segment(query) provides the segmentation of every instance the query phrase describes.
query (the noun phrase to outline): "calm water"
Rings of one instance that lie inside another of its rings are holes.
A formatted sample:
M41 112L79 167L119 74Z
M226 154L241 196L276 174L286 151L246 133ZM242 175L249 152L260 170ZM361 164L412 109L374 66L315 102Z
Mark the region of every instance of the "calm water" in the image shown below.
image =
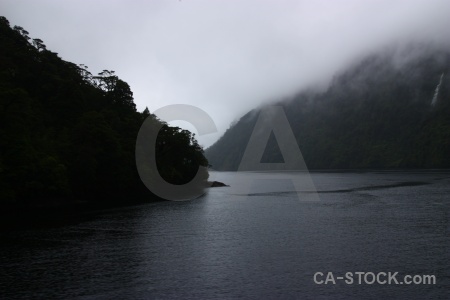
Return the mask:
M281 174L233 173L212 173L213 179L232 184L232 187L214 188L204 197L188 202L164 202L98 212L75 224L51 228L0 233L1 249L0 298L117 299L127 298L140 299L224 299L340 299L359 298L448 299L450 292L450 172L424 172L412 173L372 172L368 173L315 173L311 174L314 187L308 183L302 189L308 192L297 194L295 186ZM316 272L332 272L337 276L359 271L364 272L399 272L399 281L406 275L436 275L436 285L408 285L356 284L357 275L351 286L339 279L335 284L314 284L313 277ZM299 181L304 182L305 175L292 173ZM310 188L317 189L318 196Z

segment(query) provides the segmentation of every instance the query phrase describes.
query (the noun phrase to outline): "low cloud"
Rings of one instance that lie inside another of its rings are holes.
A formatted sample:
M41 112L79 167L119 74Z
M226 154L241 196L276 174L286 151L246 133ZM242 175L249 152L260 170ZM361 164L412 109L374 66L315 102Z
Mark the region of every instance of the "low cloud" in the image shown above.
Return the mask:
M41 38L50 50L57 52L64 59L86 65L95 73L105 69L112 69L132 87L138 108L142 110L147 106L153 111L167 104L182 103L195 105L209 113L219 127L219 133L199 138L201 144L208 146L222 134L233 120L260 104L285 97L313 84L326 86L334 74L370 52L394 43L420 42L431 44L444 44L449 42L450 14L450 2L445 0L360 0L328 1L324 0L298 1L199 1L195 0L167 1L44 1L2 0L2 13L12 24L24 27L33 38Z

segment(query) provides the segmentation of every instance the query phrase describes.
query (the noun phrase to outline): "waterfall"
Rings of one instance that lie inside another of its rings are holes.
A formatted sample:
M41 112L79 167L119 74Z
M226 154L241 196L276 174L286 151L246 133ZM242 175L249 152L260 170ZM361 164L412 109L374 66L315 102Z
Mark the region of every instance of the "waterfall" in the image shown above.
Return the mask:
M444 73L442 73L438 84L435 90L434 95L432 99L431 104L432 107L435 106L439 92L440 86L441 86L444 75Z

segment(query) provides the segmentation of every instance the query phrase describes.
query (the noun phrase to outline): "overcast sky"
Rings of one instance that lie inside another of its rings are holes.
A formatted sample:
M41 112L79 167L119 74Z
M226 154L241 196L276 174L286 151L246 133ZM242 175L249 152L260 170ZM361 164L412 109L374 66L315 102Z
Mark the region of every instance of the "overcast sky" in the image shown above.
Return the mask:
M141 112L147 105L151 112L166 105L179 103L194 105L209 113L220 131L216 134L198 137L201 145L208 146L223 134L231 122L259 104L280 99L315 83L325 85L336 72L370 51L397 41L417 40L431 43L450 40L450 0L315 0L301 1L265 0L155 0L151 1L71 0L0 0L0 14L6 17L12 25L21 26L30 33L30 38L41 38L49 49L64 59L79 64L85 64L94 75L104 69L114 70L119 77L130 84L138 108Z

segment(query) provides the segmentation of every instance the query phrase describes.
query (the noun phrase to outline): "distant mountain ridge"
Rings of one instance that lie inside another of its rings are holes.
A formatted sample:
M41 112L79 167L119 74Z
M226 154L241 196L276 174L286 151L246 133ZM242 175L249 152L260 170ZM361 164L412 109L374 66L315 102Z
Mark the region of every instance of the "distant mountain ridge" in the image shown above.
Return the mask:
M327 90L322 92L302 91L289 100L275 103L283 107L307 166L310 169L386 168L450 168L450 49L436 49L423 45L410 45L401 49L390 50L370 55L334 78ZM212 168L219 170L237 170L259 114L258 108L245 115L235 124L229 128L219 140L204 152ZM262 160L264 162L282 162L283 158L279 150L276 139L272 137L267 144Z

